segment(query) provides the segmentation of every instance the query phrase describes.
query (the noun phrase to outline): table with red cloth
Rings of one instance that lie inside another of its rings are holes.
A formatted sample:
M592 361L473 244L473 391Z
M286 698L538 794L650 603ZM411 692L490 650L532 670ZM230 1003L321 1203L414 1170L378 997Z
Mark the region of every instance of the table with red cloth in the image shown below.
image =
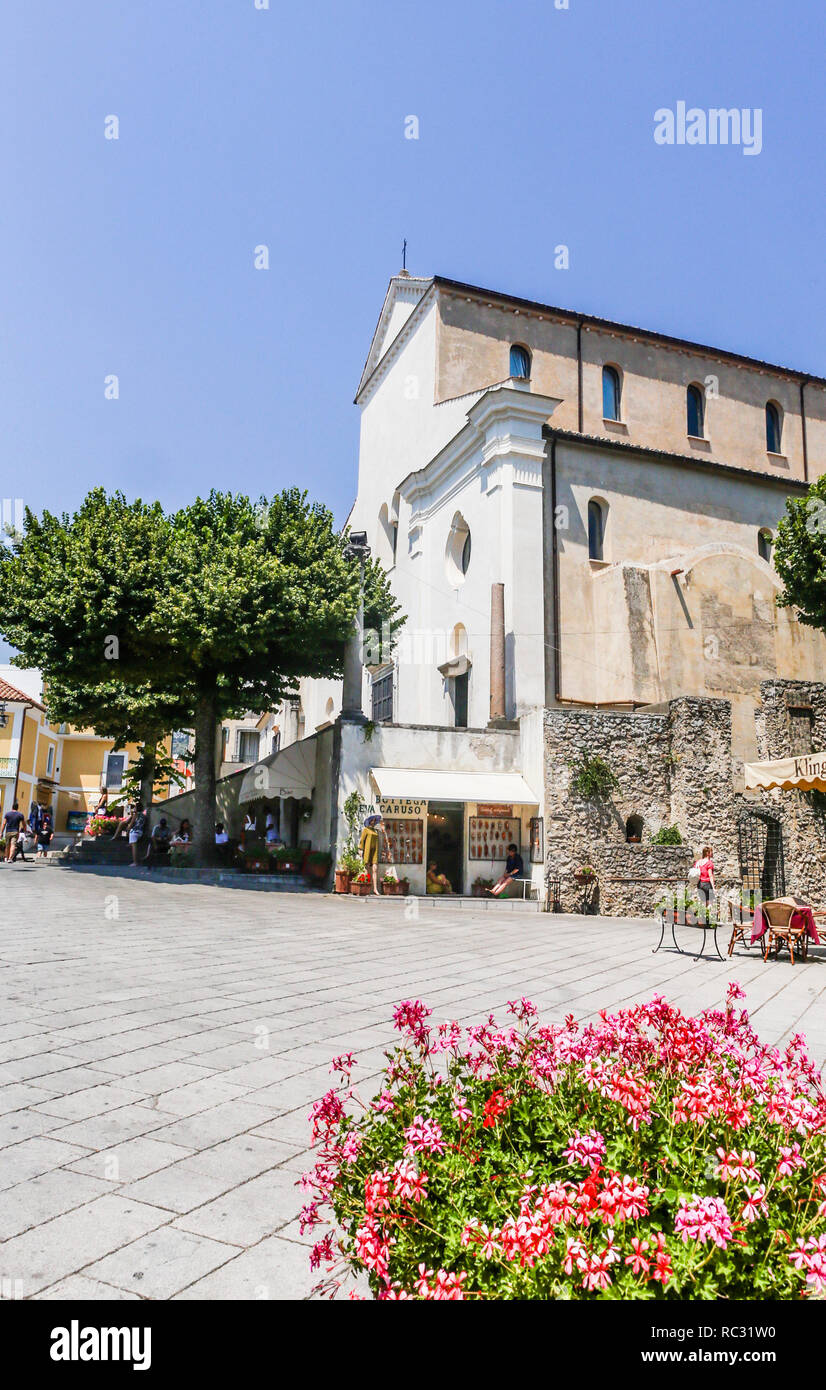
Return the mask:
M793 929L803 926L810 940L817 945L821 945L812 907L807 905L799 905L793 909L789 921L789 927ZM752 944L761 939L770 925L761 907L755 911L754 915L751 938Z

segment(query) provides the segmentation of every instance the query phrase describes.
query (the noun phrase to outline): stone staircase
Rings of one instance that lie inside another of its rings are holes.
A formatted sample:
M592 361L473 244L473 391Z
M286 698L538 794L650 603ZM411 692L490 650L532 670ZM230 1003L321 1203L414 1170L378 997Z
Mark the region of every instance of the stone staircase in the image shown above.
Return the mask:
M101 838L84 837L75 840L64 849L60 857L63 862L83 867L112 866L128 865L132 863L131 849L125 837L121 837L116 841L112 841L111 837Z

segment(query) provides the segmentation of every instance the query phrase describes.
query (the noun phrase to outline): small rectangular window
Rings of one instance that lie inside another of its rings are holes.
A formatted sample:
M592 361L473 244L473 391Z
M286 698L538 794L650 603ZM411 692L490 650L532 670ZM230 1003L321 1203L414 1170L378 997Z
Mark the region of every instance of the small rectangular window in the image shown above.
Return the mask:
M125 755L110 753L107 758L105 784L108 789L118 789L122 786L125 767Z
M55 750L54 745L50 745L47 754L47 775L51 777L54 767L54 762Z
M394 671L392 670L383 675L373 679L371 686L371 715L373 723L393 723L393 715Z
M789 706L788 711L789 721L790 749L791 755L803 755L813 752L813 712L810 706Z
M238 747L238 761L245 763L251 763L258 760L259 740L259 731L253 731L239 730Z

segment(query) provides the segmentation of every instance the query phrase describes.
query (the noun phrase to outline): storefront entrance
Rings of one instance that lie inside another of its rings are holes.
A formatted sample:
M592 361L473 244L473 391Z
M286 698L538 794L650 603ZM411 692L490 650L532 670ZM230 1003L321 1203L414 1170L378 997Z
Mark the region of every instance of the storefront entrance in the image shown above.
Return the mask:
M435 861L438 873L446 875L455 893L463 892L464 834L464 808L462 803L448 802L443 803L430 801L428 809L427 826L427 865Z

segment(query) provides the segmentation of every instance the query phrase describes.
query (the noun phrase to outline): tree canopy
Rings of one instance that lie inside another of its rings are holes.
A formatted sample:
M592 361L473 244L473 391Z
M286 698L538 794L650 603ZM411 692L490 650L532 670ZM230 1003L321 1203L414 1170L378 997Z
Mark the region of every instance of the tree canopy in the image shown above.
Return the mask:
M785 514L778 525L774 549L775 567L785 586L778 602L783 606L795 606L800 623L826 631L826 474L813 483L805 497L787 499Z
M120 492L109 498L100 487L89 494L75 516L26 513L25 531L0 560L0 632L20 651L16 664L41 668L51 713L124 741L135 736L145 745L178 727L195 725L196 830L198 855L208 859L213 845L216 735L222 719L276 706L295 691L299 676L341 677L345 645L353 630L360 597L360 570L329 510L295 488L256 502L242 495L214 492L169 516L158 503L128 502ZM402 620L382 568L373 561L365 567L364 625L395 633Z

